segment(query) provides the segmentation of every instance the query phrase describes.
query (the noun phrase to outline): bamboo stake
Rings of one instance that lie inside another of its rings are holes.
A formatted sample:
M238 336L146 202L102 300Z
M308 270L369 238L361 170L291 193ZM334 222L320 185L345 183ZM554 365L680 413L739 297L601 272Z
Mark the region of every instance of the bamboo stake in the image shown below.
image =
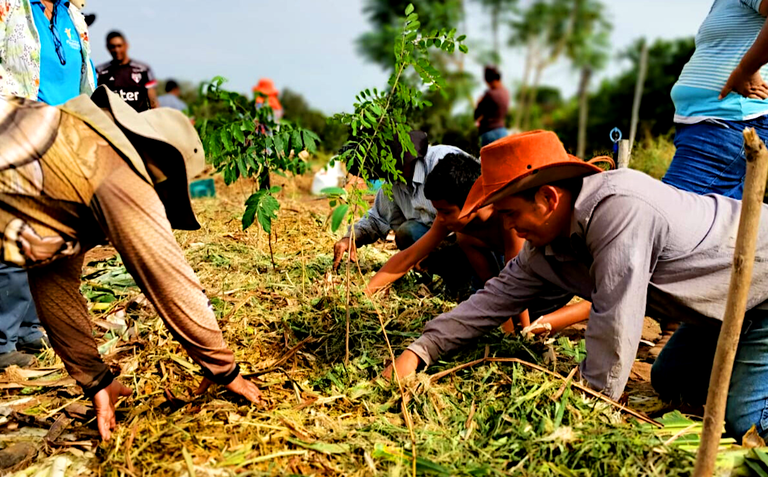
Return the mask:
M624 139L619 142L617 168L626 168L629 166L630 158L630 145L629 140Z
M763 200L768 172L768 151L753 128L744 129L745 149L747 166L739 227L735 246L732 272L726 309L717 345L706 404L701 443L697 456L694 472L694 477L710 477L713 473L719 444L721 437L728 392L735 354L737 350L751 282Z

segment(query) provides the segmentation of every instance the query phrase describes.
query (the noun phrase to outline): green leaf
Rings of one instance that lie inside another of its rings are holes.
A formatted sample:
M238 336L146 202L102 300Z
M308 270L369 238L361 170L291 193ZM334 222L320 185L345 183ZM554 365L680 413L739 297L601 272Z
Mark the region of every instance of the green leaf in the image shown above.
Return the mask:
M418 20L418 18L419 18L417 13L413 13L409 15L408 16L406 19L407 22L410 22Z
M251 226L256 219L265 232L271 233L271 226L272 222L277 216L277 212L280 206L276 198L270 195L280 190L279 187L274 187L268 190L260 190L250 196L246 201L246 210L242 220L244 230Z
M439 39L435 39L433 40L434 46L439 48L441 45L441 41Z
M460 36L456 38L457 43L458 42L461 42L465 40L466 39L466 35L460 35Z
M332 196L338 196L343 197L347 194L346 190L340 187L329 187L321 190L320 192L325 195Z
M351 452L349 446L345 444L338 444L326 443L318 441L311 443L307 443L297 439L287 438L287 441L301 447L323 453L328 454L343 454Z
M245 142L245 136L243 131L241 127L240 128L237 124L233 124L231 130L232 134L237 141L241 143L241 144Z
M306 130L302 130L302 135L305 147L310 153L314 153L316 150L316 142L314 142L320 138L316 135L310 131Z
M414 12L414 8L413 4L409 4L406 8L405 10L405 14L406 16L409 15Z
M459 46L459 50L463 53L468 53L468 47L465 45L464 44L460 44Z
M341 224L349 209L349 205L345 204L340 204L333 212L331 218L331 229L334 233L338 230Z

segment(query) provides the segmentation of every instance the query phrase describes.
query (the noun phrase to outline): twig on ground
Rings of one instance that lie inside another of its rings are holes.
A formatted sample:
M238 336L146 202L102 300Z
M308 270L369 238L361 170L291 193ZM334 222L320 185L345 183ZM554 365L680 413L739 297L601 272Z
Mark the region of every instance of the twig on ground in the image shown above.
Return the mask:
M483 358L466 363L436 374L430 378L430 382L433 383L446 376L461 370L484 363L517 363L534 369L567 382L568 378L562 376L538 365L515 358L492 358ZM602 394L573 381L572 386L591 396L599 399L626 413L631 415L641 421L659 427L663 427L663 425L638 412L624 406Z

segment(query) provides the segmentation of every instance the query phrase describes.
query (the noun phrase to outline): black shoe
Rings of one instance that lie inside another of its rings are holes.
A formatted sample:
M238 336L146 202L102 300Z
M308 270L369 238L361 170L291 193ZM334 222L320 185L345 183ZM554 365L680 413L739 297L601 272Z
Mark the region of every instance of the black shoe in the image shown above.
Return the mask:
M13 351L9 352L0 354L0 371L4 370L8 367L14 365L18 366L22 368L31 366L34 361L35 357L31 355L19 352L20 351Z
M23 352L37 354L51 347L47 336L43 335L42 337L34 341L27 343L17 343L17 350Z

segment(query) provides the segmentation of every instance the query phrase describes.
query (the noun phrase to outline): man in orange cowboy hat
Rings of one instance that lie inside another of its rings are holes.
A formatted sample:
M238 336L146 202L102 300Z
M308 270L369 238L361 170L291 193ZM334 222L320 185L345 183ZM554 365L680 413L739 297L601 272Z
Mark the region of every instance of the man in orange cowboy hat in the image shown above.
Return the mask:
M581 377L593 388L615 399L623 393L640 340L644 315L685 321L662 351L652 370L652 384L662 398L701 406L706 400L709 377L726 300L741 202L718 195L701 196L676 189L639 172L626 169L607 172L567 154L554 132L534 131L505 138L481 149L482 172L461 213L466 215L490 203L527 242L520 254L495 278L487 282L485 288L460 305L427 323L423 334L394 362L399 376L409 375L421 365L430 365L441 355L460 348L526 309L539 313L560 307L576 295L592 302L586 337L587 356L580 365ZM762 418L768 401L768 241L768 206L764 206L747 314L735 362L726 412L726 428L731 435L740 438L754 423L762 437L768 436L768 420Z

